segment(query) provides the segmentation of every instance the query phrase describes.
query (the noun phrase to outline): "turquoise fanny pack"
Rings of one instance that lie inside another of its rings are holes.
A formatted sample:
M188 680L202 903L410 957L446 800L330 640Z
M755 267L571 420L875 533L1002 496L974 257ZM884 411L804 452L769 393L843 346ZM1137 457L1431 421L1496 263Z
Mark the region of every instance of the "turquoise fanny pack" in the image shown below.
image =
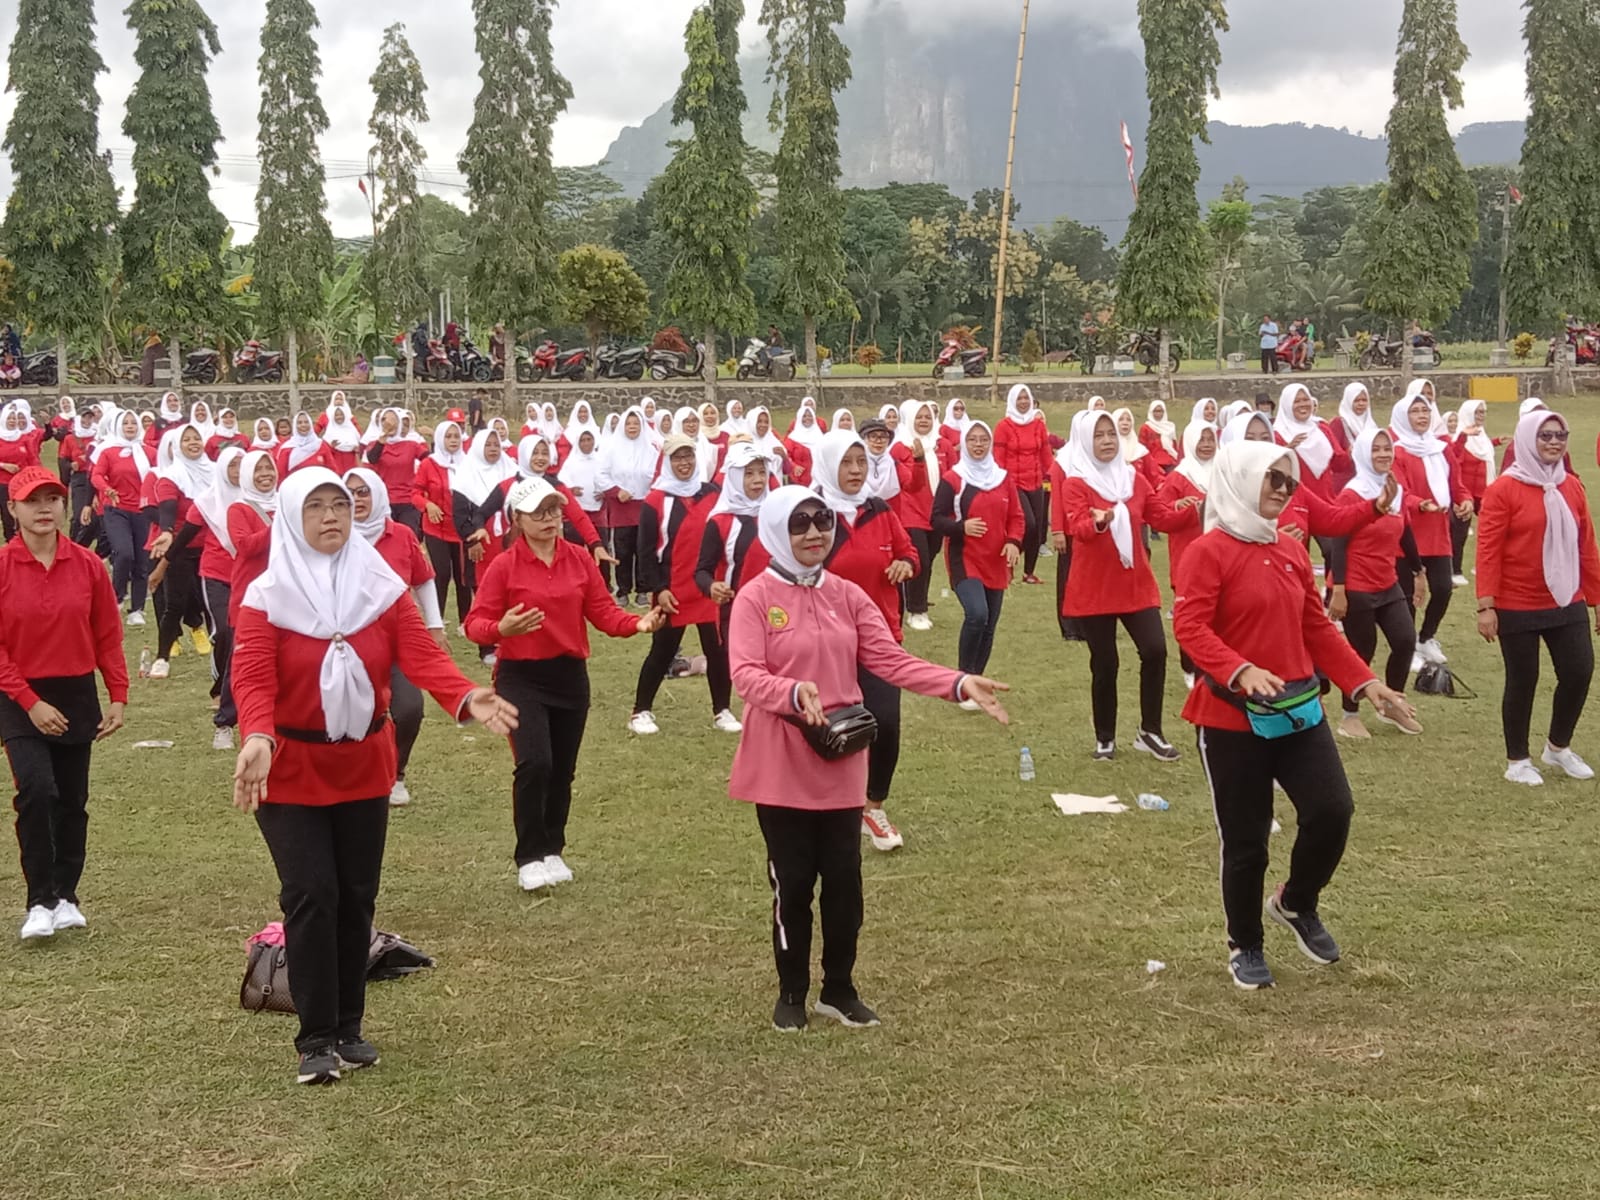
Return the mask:
M1324 681L1315 676L1309 679L1289 682L1279 696L1270 699L1246 698L1213 679L1207 680L1214 693L1245 714L1254 735L1267 740L1275 740L1314 728L1326 718L1321 699Z

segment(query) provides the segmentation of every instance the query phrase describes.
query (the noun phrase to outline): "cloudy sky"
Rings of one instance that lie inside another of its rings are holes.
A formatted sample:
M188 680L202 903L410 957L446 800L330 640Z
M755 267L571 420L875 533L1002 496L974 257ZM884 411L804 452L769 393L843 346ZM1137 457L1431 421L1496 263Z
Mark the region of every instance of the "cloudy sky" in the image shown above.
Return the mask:
M1390 101L1392 57L1402 0L1344 0L1335 8L1266 0L1229 0L1232 30L1224 43L1220 99L1211 109L1212 118L1246 125L1295 120L1381 134ZM466 135L477 85L470 0L387 0L381 5L349 0L314 0L320 16L325 100L332 126L323 143L331 215L337 234L358 234L369 226L355 178L365 167L371 99L367 81L375 65L381 28L390 21L404 21L427 78L432 119L423 136L431 158L426 175L432 191L459 199L463 180L454 167ZM697 0L567 0L554 15L555 62L573 84L576 98L555 132L557 163L575 166L598 161L622 125L638 123L670 96L682 68L682 29ZM253 236L258 43L262 0L207 0L224 48L211 73L213 100L224 134L215 198L243 239ZM1466 106L1451 123L1520 118L1526 114L1519 9L1507 0L1459 0L1461 32L1473 55L1465 74ZM103 146L110 147L126 204L131 198L130 145L121 130L124 101L134 80L133 41L122 14L126 0L95 0L100 47L110 70L101 80ZM1014 38L1020 4L1003 0L901 0L913 29L975 21L972 36ZM1084 19L1104 36L1137 46L1136 0L1033 0L1033 20ZM16 33L17 4L0 2L0 40L9 47ZM15 97L0 95L0 123L9 121ZM0 160L0 198L9 192L9 164ZM747 45L759 43L754 17L746 21ZM853 9L897 0L851 0Z

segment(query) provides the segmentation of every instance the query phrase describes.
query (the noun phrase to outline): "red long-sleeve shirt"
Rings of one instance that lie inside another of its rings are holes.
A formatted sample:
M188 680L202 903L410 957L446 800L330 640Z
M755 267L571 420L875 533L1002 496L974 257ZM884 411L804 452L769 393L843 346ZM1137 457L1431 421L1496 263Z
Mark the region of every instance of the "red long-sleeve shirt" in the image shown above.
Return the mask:
M41 426L31 432L25 433L15 441L0 441L0 466L19 469L41 465L41 448L47 436L47 429ZM7 489L15 471L9 470L0 470L0 491Z
M1468 451L1466 435L1459 435L1451 445L1448 452L1453 456L1457 472L1464 488L1475 501L1481 501L1488 486L1488 464ZM1491 439L1493 446L1499 446L1504 439Z
M234 543L235 549L230 585L229 617L231 626L237 626L240 608L249 585L264 572L268 564L272 524L247 502L236 502L229 507L227 514L228 534Z
M1342 448L1342 442L1326 421L1317 421L1318 425L1332 446L1332 455L1328 465L1320 477L1315 475L1299 451L1295 451L1300 467L1301 488L1313 491L1320 499L1329 500L1343 488L1344 484L1354 473L1353 463L1348 452ZM1278 434L1274 432L1274 439L1278 445L1288 448L1288 443Z
M1179 500L1190 498L1204 502L1205 494L1186 476L1175 470L1168 475L1146 507L1154 526L1158 520L1162 523L1156 526L1168 532L1169 582L1175 594L1183 554L1203 533L1203 504L1197 504L1180 511L1176 506Z
M262 610L242 606L235 631L232 665L241 736L264 734L276 739L267 802L322 806L387 795L396 781L397 753L393 722L387 722L378 732L361 741L336 743L299 741L279 734L279 727L311 731L326 729L319 684L320 670L329 642L273 627ZM405 677L430 694L453 717L459 718L474 687L426 631L411 596L402 594L379 619L344 640L363 662L375 693L375 714L386 713L391 699L390 671L397 663Z
M1218 529L1199 538L1185 553L1173 618L1175 638L1202 672L1223 685L1231 685L1243 668L1254 665L1290 682L1309 678L1318 667L1348 695L1376 679L1326 615L1308 554L1299 542L1285 534L1269 545L1241 541ZM1192 689L1183 711L1184 719L1197 726L1244 732L1250 728L1245 714L1214 694L1203 679Z
M56 556L48 570L36 560L18 535L0 549L0 689L26 711L40 698L27 681L55 677L78 677L100 671L112 703L127 701L128 679L119 606L103 564L95 554L58 534Z
M290 462L292 451L292 443L284 442L273 452L280 483L294 472L312 467L324 467L331 470L336 470L329 448L326 444L320 445L313 453L297 464L291 467Z
M1440 557L1452 555L1449 506L1472 499L1464 485L1452 456L1446 452L1442 457L1449 470L1449 504L1437 512L1417 511L1411 526L1421 557ZM1402 488L1422 501L1434 501L1424 461L1398 446L1394 450L1393 475Z
M110 506L128 512L138 513L142 507L143 482L134 457L119 450L108 450L101 452L91 472L91 482L103 507L107 505L107 492L116 492L116 503Z
M1049 433L1043 414L1022 425L1009 418L1003 419L995 426L993 452L996 463L1007 471L1018 489L1024 491L1034 491L1043 487L1053 460L1049 445Z
M1559 607L1544 578L1542 545L1547 523L1542 489L1505 475L1488 486L1478 518L1476 595L1493 599L1497 609L1508 611L1541 611ZM1588 606L1600 606L1600 554L1584 488L1578 477L1568 474L1560 486L1560 492L1577 520L1581 597Z
M901 442L891 447L901 491L888 502L906 529L932 530L931 513L935 482L943 473L935 453L932 459L917 460L909 447Z
M434 580L435 572L418 539L411 529L392 520L386 522L384 531L374 546L386 563L410 589Z
M1003 546L1010 544L1020 548L1025 529L1025 521L1017 489L1008 476L998 487L982 491L968 486L954 470L945 475L936 493L932 516L933 530L946 540L946 561L952 587L968 578L979 579L987 590L1005 590L1010 584L1010 571L1003 556ZM987 527L983 536L975 537L965 533L964 522L970 519L981 519ZM958 497L960 502L960 518L955 515Z
M248 451L251 445L252 438L240 430L232 434L218 433L212 435L205 443L204 450L206 456L214 462L217 461L222 451L230 447L235 447Z
M558 538L554 559L548 566L535 555L523 537L518 536L509 550L494 561L482 575L465 625L468 638L479 645L496 646L499 660L546 660L560 657L589 658L588 624L616 639L636 635L638 616L620 607L612 597L593 559L585 550ZM544 611L544 622L532 632L505 639L499 632L499 622L508 610L518 607Z
M233 556L210 529L194 502L185 502L182 506L182 524L196 526L199 531L188 544L200 547L199 574L202 578L231 584L233 569Z
M428 456L428 448L425 444L406 440L397 440L385 443L374 443L363 456L367 464L380 478L387 489L391 506L414 504L415 475L419 464Z
M861 587L881 612L897 642L903 642L900 614L900 585L888 583L885 573L895 560L907 561L915 572L920 569L920 560L904 527L887 504L875 498L859 509L853 527L841 518L837 522L834 544L825 569Z
M1182 446L1175 446L1173 451L1168 450L1162 440L1161 433L1146 422L1140 426L1137 436L1140 443L1145 446L1148 452L1147 457L1155 469L1167 476L1179 460L1177 452Z
M1052 467L1052 530L1062 532L1072 539L1072 567L1061 608L1062 616L1076 617L1131 613L1161 606L1161 596L1143 541L1141 527L1164 528L1187 516L1152 504L1153 493L1146 476L1135 472L1133 495L1126 503L1132 528L1132 567L1124 567L1109 528L1097 529L1091 509L1109 510L1114 503L1098 494L1083 478L1066 479L1058 463Z
M694 498L671 497L659 490L652 490L645 498L640 515L638 539L638 584L653 595L669 589L677 602L678 612L670 616L670 623L676 627L719 622L718 606L697 588L695 577L705 525L720 495L720 487L706 482ZM666 517L667 543L658 553L664 514L670 498L671 510Z
M461 539L453 520L454 502L447 469L430 456L419 463L414 478L413 504L421 511L423 534L451 543L459 543ZM435 521L428 516L427 507L431 503L441 509L441 520Z

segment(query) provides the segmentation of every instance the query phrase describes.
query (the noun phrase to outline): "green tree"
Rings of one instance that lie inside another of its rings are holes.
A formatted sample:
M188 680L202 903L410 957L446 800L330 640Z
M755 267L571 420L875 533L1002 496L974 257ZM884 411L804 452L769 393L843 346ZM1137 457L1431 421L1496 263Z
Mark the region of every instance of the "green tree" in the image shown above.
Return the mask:
M1457 32L1455 0L1404 0L1395 71L1395 101L1387 124L1389 179L1368 235L1370 251L1363 273L1368 308L1405 324L1443 321L1458 302L1469 281L1470 251L1477 237L1476 195L1461 165L1446 122L1446 108L1461 107L1460 73L1468 53ZM1410 355L1403 356L1403 374L1410 377Z
M620 251L586 243L564 252L559 259L560 281L568 319L585 327L591 353L597 350L603 332L630 334L642 331L650 316L650 298L647 286Z
M692 137L675 144L675 153L662 178L658 214L676 252L666 283L666 309L703 331L708 360L705 367L708 395L715 398L717 328L743 332L756 325L755 301L747 279L757 193L746 172L749 150L741 130L746 107L739 64L739 27L744 11L743 0L710 0L692 13L684 36L688 59L673 106L674 125L691 124Z
M1139 25L1144 46L1150 111L1145 166L1139 181L1138 198L1124 242L1118 282L1117 314L1122 325L1155 325L1160 331L1161 396L1171 403L1168 343L1172 324L1182 320L1208 318L1213 300L1208 285L1208 263L1196 192L1200 172L1193 139L1206 139L1207 98L1215 94L1220 52L1217 35L1228 28L1222 0L1139 0Z
M426 97L427 86L418 61L407 40L404 25L396 22L385 29L378 64L370 79L375 104L367 127L374 140L369 159L376 186L373 204L375 234L370 275L374 301L374 318L377 323L407 326L428 310L430 296L425 218L418 176L427 157L417 127L429 119ZM408 388L416 372L407 372Z
M116 194L107 162L98 151L98 96L95 79L106 68L95 46L93 0L22 0L17 10L18 29L10 49L8 90L16 92L15 106L3 143L10 157L13 184L0 234L13 262L15 288L20 292L23 314L37 327L53 332L57 351L58 389L65 395L68 363L67 338L96 325L104 277L113 267Z
M333 241L325 210L325 177L317 138L328 129L328 118L318 92L320 61L313 32L319 25L311 0L267 0L259 65L262 93L258 123L258 151L261 169L257 195L258 230L253 249L257 265L253 283L260 300L260 314L266 328L285 335L291 410L299 410L298 334L322 307L322 277L333 265Z
M1224 189L1222 196L1210 203L1206 218L1206 229L1212 252L1212 268L1216 289L1216 370L1223 371L1225 354L1224 337L1225 324L1224 311L1229 290L1243 268L1243 253L1249 233L1253 208L1244 198L1246 189L1243 181L1237 178Z
M550 39L553 0L473 0L480 83L473 119L459 165L466 176L473 217L471 291L474 308L504 321L511 339L534 326L556 308L559 294L558 266L547 210L558 194L551 152L553 126L573 95L569 82L554 67ZM504 371L507 411L515 411L516 371Z
M617 220L630 202L624 198L622 186L605 174L601 166L556 168L557 192L549 208L553 243L561 252L584 243L611 244Z
M816 328L819 317L848 308L851 300L844 286L845 262L841 244L844 204L837 185L840 174L839 120L836 95L850 80L849 53L837 31L845 16L845 0L762 0L761 21L766 28L770 58L767 78L775 84L769 121L773 131L781 131L775 165L778 185L776 211L780 250L780 293L804 319L808 379L817 377Z
M1115 279L1118 271L1118 257L1116 251L1108 245L1103 231L1064 216L1056 218L1044 235L1045 255L1052 264L1061 263L1073 267L1080 278L1087 282L1109 282Z
M222 260L229 227L210 197L208 176L217 161L215 145L220 136L206 80L209 58L221 50L216 28L196 0L132 0L125 12L136 36L135 61L142 71L128 98L123 130L133 143L134 201L121 226L125 299L133 318L165 335L171 353L174 387L181 389L181 339L201 337L223 308Z
M1593 312L1600 300L1600 153L1600 115L1595 106L1596 89L1600 86L1600 29L1594 0L1528 0L1524 26L1530 112L1520 163L1525 197L1512 216L1512 250L1507 266L1506 286L1510 318L1518 324L1552 332L1566 314ZM1560 391L1571 389L1565 355L1557 358Z

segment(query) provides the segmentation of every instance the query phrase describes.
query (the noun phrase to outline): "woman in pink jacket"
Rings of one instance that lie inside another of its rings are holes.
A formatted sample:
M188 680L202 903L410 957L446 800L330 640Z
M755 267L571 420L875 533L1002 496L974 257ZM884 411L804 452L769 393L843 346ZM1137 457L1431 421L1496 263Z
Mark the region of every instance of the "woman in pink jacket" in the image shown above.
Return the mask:
M868 777L865 753L827 762L814 751L799 726L826 724L826 714L862 702L857 666L898 687L955 702L969 698L1003 724L1009 720L995 693L1007 685L930 664L902 650L877 607L861 588L823 570L834 541L835 515L818 496L796 485L772 491L758 517L760 541L773 560L767 571L741 588L733 602L729 635L732 679L745 704L744 725L730 778L729 795L754 804L767 849L768 872L774 892L773 939L780 990L772 1021L780 1033L803 1030L810 981L811 897L820 876L824 980L815 1013L853 1027L878 1025L877 1015L859 999L852 977L863 910L859 840Z

